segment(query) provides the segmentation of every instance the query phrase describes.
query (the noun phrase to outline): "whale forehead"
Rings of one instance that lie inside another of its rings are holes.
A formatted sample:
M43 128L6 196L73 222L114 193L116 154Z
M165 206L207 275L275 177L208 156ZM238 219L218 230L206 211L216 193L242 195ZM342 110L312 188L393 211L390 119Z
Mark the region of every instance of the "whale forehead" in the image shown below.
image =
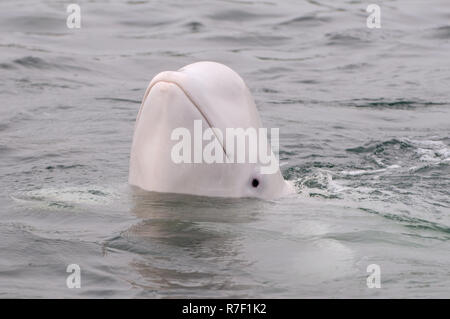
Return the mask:
M179 69L178 72L185 74L188 78L201 84L207 86L211 89L219 91L217 93L223 93L228 95L230 93L243 93L247 88L242 78L237 73L227 66L214 62L204 61L202 62L198 62L187 65Z
M227 128L247 128L252 127L257 128L261 127L261 121L252 96L244 81L238 74L228 67L222 64L214 62L198 62L186 66L176 71L168 71L157 74L150 84L150 87L160 81L165 81L177 84L198 106L202 111L206 118L210 119L213 126L223 130Z

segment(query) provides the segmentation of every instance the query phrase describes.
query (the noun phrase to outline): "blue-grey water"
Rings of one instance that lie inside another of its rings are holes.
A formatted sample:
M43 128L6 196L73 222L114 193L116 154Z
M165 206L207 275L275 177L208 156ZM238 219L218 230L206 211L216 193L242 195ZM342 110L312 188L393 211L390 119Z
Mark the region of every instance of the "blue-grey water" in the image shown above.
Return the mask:
M68 29L66 23L68 1L22 1L1 0L0 8L0 297L147 297L151 298L194 297L331 297L450 298L450 3L446 0L420 1L377 1L381 8L381 29L368 29L366 23L368 2L360 1L78 1L81 7L81 29ZM265 127L280 127L280 159L284 177L296 185L297 194L271 201L251 199L227 199L135 192L127 185L129 153L135 118L147 84L155 74L201 60L211 60L227 64L242 76L253 93ZM68 264L78 264L81 269L81 288L69 289L66 284ZM373 263L380 267L381 288L367 288L367 267Z

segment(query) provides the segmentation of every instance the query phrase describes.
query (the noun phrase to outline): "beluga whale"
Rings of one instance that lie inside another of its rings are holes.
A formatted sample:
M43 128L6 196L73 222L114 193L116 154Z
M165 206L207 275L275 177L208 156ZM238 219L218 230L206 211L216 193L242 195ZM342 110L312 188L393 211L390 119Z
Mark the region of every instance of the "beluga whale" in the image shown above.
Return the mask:
M283 177L280 171L278 161L271 147L278 143L277 139L271 144L268 136L269 131L263 127L253 98L243 79L232 69L220 63L205 61L187 65L176 71L165 71L158 74L152 79L145 93L136 119L130 156L129 177L129 184L147 191L217 197L252 197L266 199L274 199L291 193L294 189ZM271 129L271 142L278 131Z

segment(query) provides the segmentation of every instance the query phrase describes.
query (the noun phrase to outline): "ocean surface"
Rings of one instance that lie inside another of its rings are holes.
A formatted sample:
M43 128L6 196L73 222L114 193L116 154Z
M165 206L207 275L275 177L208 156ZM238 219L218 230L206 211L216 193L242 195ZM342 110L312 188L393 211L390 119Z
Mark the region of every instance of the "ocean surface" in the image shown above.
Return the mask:
M66 25L68 1L0 1L0 297L77 298L81 297L168 298L182 297L351 298L450 298L450 2L446 0L420 1L376 1L381 9L381 29L369 29L366 25L368 1L78 1L81 7L81 29L69 29ZM133 191L127 184L129 155L134 123L145 89L154 75L205 59L225 63L241 75L253 94L265 127L280 127L280 160L284 177L296 186L296 194L275 200L213 198ZM78 264L81 270L81 288L69 289L66 284L69 264ZM381 288L368 288L369 265L379 265Z

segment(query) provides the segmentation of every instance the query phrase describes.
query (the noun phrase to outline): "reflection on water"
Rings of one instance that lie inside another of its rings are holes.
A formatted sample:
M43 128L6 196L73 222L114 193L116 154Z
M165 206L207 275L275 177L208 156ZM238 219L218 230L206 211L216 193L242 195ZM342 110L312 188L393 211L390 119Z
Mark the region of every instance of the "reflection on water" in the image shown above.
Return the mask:
M242 276L248 261L240 255L239 247L245 234L241 234L238 230L243 225L256 221L263 208L264 202L252 199L207 198L195 196L146 192L133 187L133 205L132 212L141 221L122 233L120 237L109 244L116 248L128 250L137 250L144 259L139 261L134 261L130 264L144 278L137 284L148 289L163 291L170 289L178 291L178 296L202 294L206 296L204 291L231 292L241 285L244 290L244 284L235 279Z
M312 221L300 221L291 234L284 229L278 229L281 225L271 225L271 215L267 216L267 212L277 206L277 202L266 202L254 199L238 199L212 198L173 194L162 194L142 191L133 187L132 195L133 205L132 213L139 217L139 222L106 243L106 247L132 252L140 256L129 264L141 277L132 284L144 289L143 296L157 292L171 291L170 296L218 296L255 297L264 290L269 295L283 294L292 297L296 295L283 292L280 288L284 287L294 291L302 291L307 287L311 288L318 282L329 282L346 275L354 274L352 250L331 238L321 238L327 232L326 227Z

